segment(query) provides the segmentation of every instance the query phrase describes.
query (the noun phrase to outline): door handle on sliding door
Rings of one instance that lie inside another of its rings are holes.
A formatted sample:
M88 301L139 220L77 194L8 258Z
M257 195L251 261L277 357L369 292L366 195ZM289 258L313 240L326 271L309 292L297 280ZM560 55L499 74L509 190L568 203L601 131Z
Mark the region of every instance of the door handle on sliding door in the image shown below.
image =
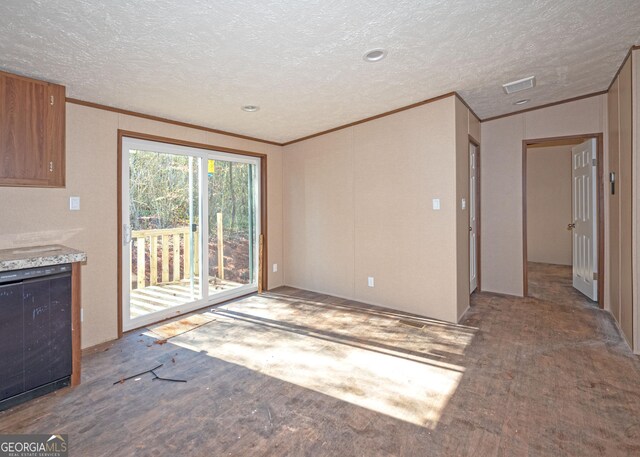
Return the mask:
M129 224L123 224L123 244L125 245L130 243L131 241L131 229Z

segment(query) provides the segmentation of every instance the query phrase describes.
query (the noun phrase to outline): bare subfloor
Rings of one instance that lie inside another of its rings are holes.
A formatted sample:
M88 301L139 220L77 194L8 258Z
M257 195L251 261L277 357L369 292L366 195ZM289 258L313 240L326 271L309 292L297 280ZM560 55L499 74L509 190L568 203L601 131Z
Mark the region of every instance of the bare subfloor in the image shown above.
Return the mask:
M531 269L531 281L536 281L540 298L523 299L477 293L461 327L288 287L216 308L213 322L158 345L150 334L132 333L117 342L100 347L84 357L83 384L42 398L0 414L0 433L69 433L71 456L443 456L617 456L640 455L640 364L623 343L610 315L566 287L563 269L541 266ZM187 384L153 380L151 374L113 386L113 382L162 363L158 376L188 380Z

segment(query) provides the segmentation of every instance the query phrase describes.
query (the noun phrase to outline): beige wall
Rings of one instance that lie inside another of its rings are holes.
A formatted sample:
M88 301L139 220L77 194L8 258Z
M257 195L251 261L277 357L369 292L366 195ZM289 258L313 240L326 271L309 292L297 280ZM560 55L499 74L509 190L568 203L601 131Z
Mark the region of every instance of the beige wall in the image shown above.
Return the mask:
M572 168L572 146L557 146L529 148L527 152L527 249L528 261L564 265L572 265L572 243L571 232L567 230L567 226L572 220L572 182L571 178Z
M616 195L609 195L610 217L609 231L611 254L609 259L611 275L610 300L611 311L618 322L628 343L633 344L633 284L636 280L633 275L633 210L633 165L632 152L633 148L632 71L632 62L630 58L622 68L608 94L609 118L609 142L610 146L609 163L610 171L616 172Z
M609 242L609 255L608 259L609 269L608 281L609 287L609 309L618 323L620 318L620 220L619 183L615 182L616 192L612 195L609 187L606 193L609 204L608 227L607 237ZM607 95L608 103L608 146L609 155L608 159L609 171L616 174L616 181L619 177L619 146L620 142L619 107L619 81L616 77Z
M464 143L470 126L468 111L452 97L284 147L284 230L285 284L454 322L468 306L468 259L464 259L466 275L466 293L458 291L458 265L468 252L467 243L460 247L456 227L458 223L457 200L466 191L456 185L456 167L464 166L468 177L468 164L461 163L468 154L465 143L463 155L458 155L456 128L464 130ZM441 211L432 210L432 198L441 199ZM369 275L375 278L375 288L366 286Z
M284 158L284 239L285 284L350 298L355 296L354 183L354 168L353 129L344 129L329 135L324 135L311 140L285 147Z
M468 120L469 124L468 131L469 129L469 134L476 142L480 143L481 133L481 124L478 118L477 118L471 113L469 113L469 118Z
M637 239L640 235L640 185L637 177L640 176L640 160L637 159L640 153L640 49L635 49L632 53L632 71L633 117L634 121L633 130L633 153L635 167L634 176L637 178L633 180L635 201L633 209L634 213L634 221L635 227L633 239L633 268L634 276L633 299L634 304L633 309L634 320L633 321L634 343L633 349L636 353L640 353L640 304L638 299L640 282L638 250L640 246Z
M456 96L455 101L455 120L456 180L456 270L457 318L460 319L469 307L470 272L469 263L470 256L469 241L469 184L470 176L469 137L471 128L479 128L479 123L470 122L470 118L476 119ZM463 198L465 202L465 209L461 208Z
M523 291L522 186L522 140L592 133L606 132L606 96L602 95L506 117L481 124L481 146L482 162L481 166L482 268L482 290L521 296ZM605 167L607 163L607 148L605 147ZM607 209L605 201L605 221Z
M269 273L269 287L276 287L282 284L284 266L282 260L282 147L265 144L86 107L67 103L67 187L60 189L0 188L0 248L56 243L61 243L87 251L88 262L82 269L82 302L83 308L82 347L88 347L117 337L117 175L117 129L121 129L268 154L268 264L279 263L279 273ZM81 210L71 212L68 208L68 197L81 196Z
M619 176L620 206L620 317L619 322L628 343L632 342L633 325L632 308L633 304L632 289L633 276L632 269L632 188L633 173L632 168L633 164L632 153L632 75L631 60L628 60L619 75L619 129L620 137L619 142L620 164Z

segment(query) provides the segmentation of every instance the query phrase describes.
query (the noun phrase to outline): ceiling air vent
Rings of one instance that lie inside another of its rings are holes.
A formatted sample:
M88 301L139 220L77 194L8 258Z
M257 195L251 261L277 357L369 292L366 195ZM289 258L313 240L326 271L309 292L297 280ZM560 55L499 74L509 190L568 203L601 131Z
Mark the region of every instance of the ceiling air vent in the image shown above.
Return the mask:
M503 88L506 94L511 94L525 90L535 87L535 76L531 76L526 78L504 84L503 83Z

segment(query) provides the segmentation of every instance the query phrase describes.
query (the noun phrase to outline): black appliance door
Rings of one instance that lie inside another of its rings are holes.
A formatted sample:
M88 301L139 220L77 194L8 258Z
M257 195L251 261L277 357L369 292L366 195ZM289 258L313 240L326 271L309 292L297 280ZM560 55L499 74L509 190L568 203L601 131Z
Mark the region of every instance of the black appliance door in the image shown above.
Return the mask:
M24 364L23 309L22 305L23 295L23 287L21 283L0 286L0 400L16 395L24 391Z

